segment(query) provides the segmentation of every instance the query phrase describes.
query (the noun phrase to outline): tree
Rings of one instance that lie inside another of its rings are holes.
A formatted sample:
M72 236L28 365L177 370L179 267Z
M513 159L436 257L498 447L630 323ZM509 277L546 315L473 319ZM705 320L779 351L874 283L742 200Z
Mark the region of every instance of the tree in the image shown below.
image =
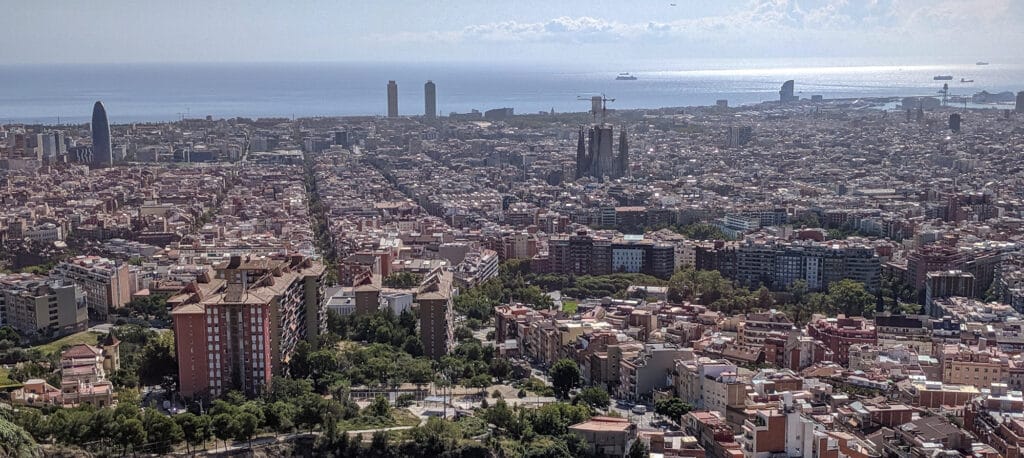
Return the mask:
M187 448L191 445L198 445L203 443L211 437L210 424L210 417L205 415L196 415L190 412L185 412L174 417L174 421L178 424L182 432Z
M23 428L33 437L39 441L44 441L48 439L49 434L47 420L38 409L19 409L14 419L15 423L19 426Z
M494 358L490 364L489 371L491 375L499 380L503 380L507 378L512 371L512 365L506 358Z
M35 458L43 456L42 452L28 432L20 426L9 421L0 414L0 456L23 457Z
M311 352L308 358L309 375L313 382L314 391L322 392L325 387L325 380L329 374L337 370L339 362L336 352L330 349L323 349Z
M681 420L682 416L693 410L693 406L677 397L660 400L655 403L655 412L659 414L667 417L672 421L677 423Z
M228 413L219 413L212 416L211 424L214 436L224 442L225 447L227 446L226 441L235 436L235 430L237 426L233 416Z
M809 290L808 284L806 280L800 279L792 282L787 289L792 297L792 301L796 304L803 304L806 296Z
M114 442L121 447L122 454L126 454L129 448L133 449L146 441L146 431L141 421L137 418L132 417L124 420L118 423L115 433Z
M412 288L418 286L422 280L422 276L421 275L409 272L396 272L384 278L382 282L383 286L391 288Z
M696 240L729 240L729 237L717 227L711 224L705 223L694 223L679 229L678 232L687 236L688 238Z
M473 335L472 330L464 326L460 326L455 329L454 334L456 341L463 341L473 339Z
M564 358L555 362L550 369L549 373L556 395L562 398L567 398L570 391L580 385L581 373L577 364L571 359Z
M481 373L483 374L478 374L469 379L464 381L463 384L468 387L475 388L489 388L492 384L492 378L487 373Z
M610 404L610 395L603 389L599 387L588 387L583 389L582 389L576 397L576 401L581 402L595 409L606 409Z
M627 455L628 458L646 458L648 454L647 448L643 441L639 439L636 439L631 446Z
M757 299L757 304L758 308L765 310L771 309L774 303L771 293L766 287L762 286L756 291Z
M495 404L484 411L481 416L489 423L493 424L499 428L509 428L515 420L514 413L503 399L499 399Z
M423 356L423 346L421 340L417 336L413 335L409 335L405 340L402 347L403 351L414 357Z
M298 407L294 420L297 427L304 429L312 432L313 428L323 423L328 401L320 396L313 394L308 394L302 398L298 399L296 403Z
M392 455L389 449L388 436L385 431L375 431L371 437L370 452L370 456L378 457L382 457L392 456Z
M266 405L265 410L266 425L275 431L281 433L287 433L292 431L295 427L294 419L297 412L296 406L291 403L283 401L277 401Z
M148 452L161 454L165 454L173 450L173 446L183 440L184 436L182 428L173 420L169 417L160 413L155 409L147 409L143 418L143 423L147 436L147 441L150 445Z
M455 447L459 432L453 423L442 420L432 416L422 426L418 426L409 431L409 441L401 445L398 455L412 457L424 457L456 456L451 453Z
M287 377L276 376L272 379L271 388L267 395L267 402L283 401L294 402L308 394L312 393L312 387L309 381L304 379Z
M177 363L174 353L174 336L172 331L158 333L155 337L148 340L142 349L139 364L139 378L142 383L149 385L159 384L165 376L175 376L177 372Z
M232 436L235 440L248 442L250 449L251 447L251 439L255 432L260 427L259 420L254 414L247 412L242 412L234 418L234 427Z
M843 279L830 285L828 289L827 298L829 305L838 313L842 313L848 316L860 316L866 313L870 314L869 307L875 304L875 296L870 293L865 289L863 284L849 279Z
M12 346L17 346L20 344L21 338L18 332L12 327L8 325L0 327L0 341L5 341L11 342Z
M369 415L380 418L391 418L391 407L388 401L384 396L378 395L371 404L367 406L366 411Z

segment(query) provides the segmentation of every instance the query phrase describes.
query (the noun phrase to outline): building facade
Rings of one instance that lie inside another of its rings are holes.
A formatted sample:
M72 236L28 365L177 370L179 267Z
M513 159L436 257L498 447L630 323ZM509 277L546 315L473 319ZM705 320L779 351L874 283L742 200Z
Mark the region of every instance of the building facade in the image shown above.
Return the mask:
M92 129L92 164L97 167L107 167L113 164L113 156L111 140L111 133L105 108L101 101L97 101L94 105L92 116L91 131Z
M397 84L394 80L390 80L387 85L387 117L393 118L398 116L398 93Z
M326 309L323 305L323 265L301 256L282 258L244 258L236 256L229 261L215 266L216 276L207 291L199 291L172 311L179 368L179 381L182 395L188 398L217 396L228 390L234 389L250 394L261 394L268 386L272 377L283 373L298 343L303 340L315 345L316 337L326 329Z
M25 335L43 334L47 336L62 335L83 331L88 327L88 314L86 297L82 289L73 283L60 279L48 278L27 274L16 274L12 275L0 275L0 325L9 325Z
M83 291L87 301L89 314L91 318L99 320L106 320L113 309L121 308L131 300L131 286L128 265L106 258L94 256L79 256L70 260L62 262L55 267L50 275L77 284Z

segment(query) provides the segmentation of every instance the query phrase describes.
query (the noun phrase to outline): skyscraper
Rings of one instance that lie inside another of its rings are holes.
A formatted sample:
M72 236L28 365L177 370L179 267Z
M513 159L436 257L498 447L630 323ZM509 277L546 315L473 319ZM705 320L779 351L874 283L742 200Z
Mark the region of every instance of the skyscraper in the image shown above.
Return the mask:
M92 162L94 166L103 167L112 165L112 150L110 136L110 130L106 111L101 101L97 101L94 105L91 126L92 130L93 158Z
M785 103L798 100L798 99L794 94L794 80L789 80L783 83L780 93L780 103Z
M430 118L435 118L437 113L436 102L436 86L432 81L428 80L425 84L424 88L425 100L425 117Z
M1024 91L1017 92L1015 110L1018 113L1024 113Z
M961 115L957 113L954 113L949 116L949 127L951 131L955 133L959 133L961 126Z
M387 87L387 95L388 111L387 116L391 118L398 117L398 94L397 85L394 80L389 80Z

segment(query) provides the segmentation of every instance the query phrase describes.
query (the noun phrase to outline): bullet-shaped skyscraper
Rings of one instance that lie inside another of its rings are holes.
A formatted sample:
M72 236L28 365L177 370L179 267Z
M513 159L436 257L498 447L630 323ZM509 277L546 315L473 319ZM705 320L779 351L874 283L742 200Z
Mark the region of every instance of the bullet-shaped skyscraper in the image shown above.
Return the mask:
M394 80L390 80L387 85L387 98L388 108L387 117L398 117L398 91L396 82Z
M425 110L424 114L426 118L435 118L437 114L436 101L436 86L430 79L424 84L425 106Z
M99 167L106 167L112 165L112 150L108 120L105 108L101 101L97 101L94 105L92 116L91 128L92 132L92 165Z

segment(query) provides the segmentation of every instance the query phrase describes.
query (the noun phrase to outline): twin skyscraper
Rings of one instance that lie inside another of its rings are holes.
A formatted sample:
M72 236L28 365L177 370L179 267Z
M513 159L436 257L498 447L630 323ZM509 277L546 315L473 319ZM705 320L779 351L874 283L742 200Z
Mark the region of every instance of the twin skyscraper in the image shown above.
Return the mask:
M437 115L436 92L436 86L432 81L428 80L424 86L425 110L423 115L427 118L435 118ZM398 91L397 84L394 80L390 80L387 85L387 116L390 118L398 117Z

